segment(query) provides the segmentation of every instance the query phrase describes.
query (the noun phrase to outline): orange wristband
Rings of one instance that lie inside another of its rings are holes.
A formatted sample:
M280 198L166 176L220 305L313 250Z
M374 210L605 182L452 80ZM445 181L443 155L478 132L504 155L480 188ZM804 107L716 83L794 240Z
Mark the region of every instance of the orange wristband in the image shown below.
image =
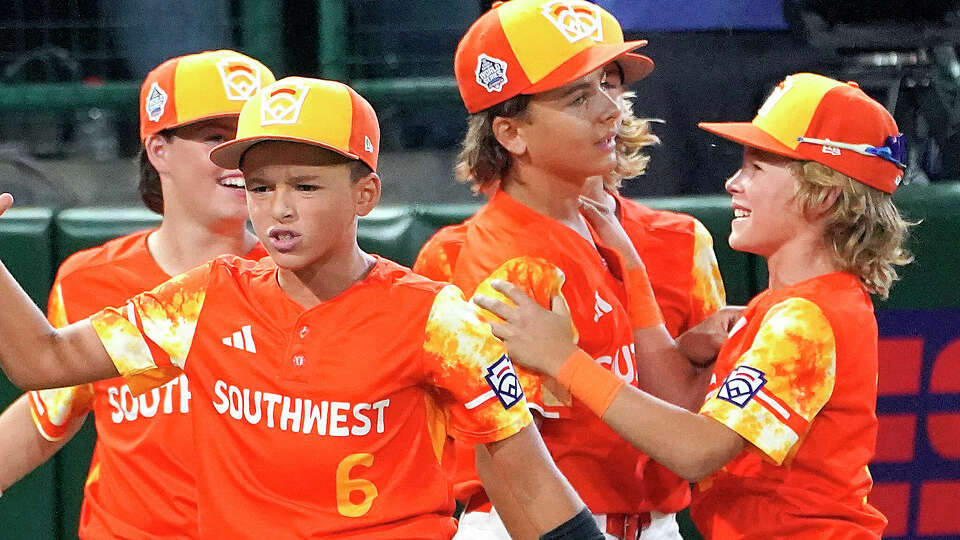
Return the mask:
M558 383L569 389L571 393L599 417L602 417L611 404L619 389L626 383L611 372L601 366L589 355L581 349L576 349L565 361L558 371L556 379Z
M641 266L624 271L624 280L628 303L628 312L633 330L642 329L663 324L662 314L656 301L645 267Z

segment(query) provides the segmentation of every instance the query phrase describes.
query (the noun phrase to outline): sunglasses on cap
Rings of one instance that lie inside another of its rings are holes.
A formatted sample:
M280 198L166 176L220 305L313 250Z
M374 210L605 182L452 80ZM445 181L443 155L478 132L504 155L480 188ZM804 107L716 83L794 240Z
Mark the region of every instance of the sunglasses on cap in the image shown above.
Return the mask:
M878 157L894 164L901 169L906 169L906 142L905 137L902 133L895 136L888 136L885 141L884 145L880 147L864 144L854 144L838 142L827 139L821 139L806 137L798 137L797 140L802 143L807 143L821 145L824 149L831 148L849 150L859 154Z

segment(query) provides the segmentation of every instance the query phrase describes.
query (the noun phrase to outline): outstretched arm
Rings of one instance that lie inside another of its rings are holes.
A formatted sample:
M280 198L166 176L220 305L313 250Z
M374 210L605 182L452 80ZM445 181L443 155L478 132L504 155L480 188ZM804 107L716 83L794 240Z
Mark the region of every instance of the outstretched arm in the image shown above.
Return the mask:
M67 386L118 376L118 372L89 321L85 320L60 329L54 329L4 266L0 263L0 300L3 304L0 314L0 366L13 384L23 389L37 389ZM0 195L0 216L12 205L13 197L6 193Z
M0 465L0 490L5 490L44 463L70 440L83 425L86 416L71 417L64 436L54 441L45 439L34 424L31 414L29 401L31 396L25 393L6 409L0 416L0 455L7 456Z
M495 335L503 340L511 359L517 363L554 377L631 444L686 479L694 481L711 474L742 451L746 443L735 431L712 419L675 406L636 388L627 385L575 346L570 328L569 313L560 296L554 300L552 312L546 310L508 282L498 281L492 285L517 305L512 306L484 297L475 297L473 301L504 319L503 323L492 322L491 326Z

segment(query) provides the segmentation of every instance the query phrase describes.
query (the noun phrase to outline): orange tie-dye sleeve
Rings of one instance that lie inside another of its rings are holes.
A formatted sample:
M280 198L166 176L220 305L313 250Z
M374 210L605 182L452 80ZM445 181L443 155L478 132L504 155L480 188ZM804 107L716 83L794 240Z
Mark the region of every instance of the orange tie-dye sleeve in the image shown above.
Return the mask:
M688 327L694 326L702 321L725 305L726 301L724 286L715 254L713 248L713 240L711 234L700 222L695 220L694 225L694 252L691 270L692 276L692 283L690 311Z
M91 323L119 372L135 395L159 386L181 373L191 346L206 292L206 285L213 263L211 262L167 281L151 291L138 295L119 308L108 308L90 317Z
M545 259L530 257L518 257L505 262L480 283L475 291L475 295L479 294L511 304L507 298L491 286L491 280L498 279L507 281L517 286L542 306L549 308L553 297L562 294L561 289L565 280L563 272ZM572 401L569 392L552 378L517 366L517 372L526 394L528 406L549 418L569 418ZM482 316L487 320L500 320L497 316L485 310L481 310ZM573 330L575 335L577 331L574 326Z
M436 295L426 326L424 348L425 368L434 386L442 389L440 403L447 411L449 433L463 443L486 443L501 440L514 434L533 421L527 408L522 386L502 343L493 336L488 323L481 319L478 306L464 300L462 292L455 286L449 284Z
M790 298L775 305L765 314L751 347L741 356L736 365L719 386L711 392L700 412L717 420L734 430L776 463L781 464L794 452L797 442L802 440L814 418L831 397L835 383L836 347L831 325L817 305L803 298Z
M44 390L30 392L30 408L33 421L41 436L50 441L56 441L63 438L67 427L71 419L84 416L89 412L93 401L92 384ZM53 327L59 328L67 326L69 322L63 298L61 285L58 279L51 290L48 301L48 319Z

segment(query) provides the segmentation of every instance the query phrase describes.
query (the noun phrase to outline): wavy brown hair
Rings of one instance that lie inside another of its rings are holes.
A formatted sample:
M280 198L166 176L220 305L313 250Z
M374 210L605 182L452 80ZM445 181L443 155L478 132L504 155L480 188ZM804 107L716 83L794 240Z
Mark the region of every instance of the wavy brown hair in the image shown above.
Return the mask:
M163 215L164 206L162 188L161 182L159 174L150 161L145 148L142 145L138 156L139 164L139 173L138 190L142 201L148 209L158 214Z
M917 223L904 220L889 194L869 186L817 162L807 161L796 161L794 167L798 180L795 198L805 214L828 198L833 189L839 188L841 194L826 214L826 236L836 261L842 269L858 276L869 291L886 299L893 282L899 279L897 268L913 261L913 256L905 246L909 228Z
M455 177L458 181L472 184L472 188L475 193L485 192L493 188L511 166L512 162L509 152L496 140L493 130L493 122L496 117L515 118L524 118L531 96L520 94L508 100L476 113L469 115L467 132L464 138L455 168Z

